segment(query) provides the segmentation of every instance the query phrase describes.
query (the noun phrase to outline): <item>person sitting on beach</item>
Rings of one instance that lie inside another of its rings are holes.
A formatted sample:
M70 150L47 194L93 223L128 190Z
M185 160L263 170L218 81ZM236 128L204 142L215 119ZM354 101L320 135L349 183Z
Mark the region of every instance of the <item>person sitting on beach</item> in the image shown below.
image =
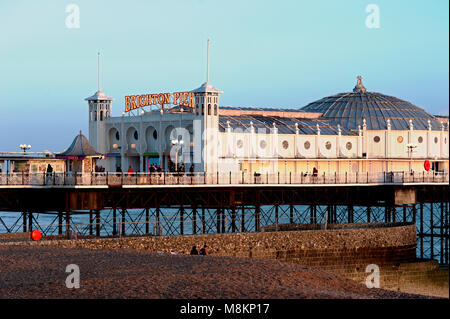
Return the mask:
M190 255L198 255L199 254L197 249L196 246L193 246L191 250Z
M199 253L201 254L199 255L208 255L207 247L206 243L203 248L202 247Z

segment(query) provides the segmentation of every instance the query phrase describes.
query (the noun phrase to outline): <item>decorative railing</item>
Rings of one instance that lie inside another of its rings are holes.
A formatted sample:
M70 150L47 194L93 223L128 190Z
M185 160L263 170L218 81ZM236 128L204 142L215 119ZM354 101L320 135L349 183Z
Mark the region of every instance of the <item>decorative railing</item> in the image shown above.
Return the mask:
M438 183L449 183L449 172L405 172L357 173L345 173L321 174L313 175L309 173L280 173L235 173L231 172L209 173L174 173L170 172L144 173L111 173L107 172L97 173L18 173L0 174L0 186L16 185L33 186L70 186L81 185L85 186L92 185L114 186L127 185L210 185L263 184L367 184Z

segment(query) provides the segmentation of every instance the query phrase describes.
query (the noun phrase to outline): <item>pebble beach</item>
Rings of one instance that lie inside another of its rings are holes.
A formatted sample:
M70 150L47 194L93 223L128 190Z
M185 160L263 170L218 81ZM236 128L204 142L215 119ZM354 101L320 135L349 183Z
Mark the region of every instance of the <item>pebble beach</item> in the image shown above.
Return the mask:
M427 297L374 288L370 289L364 285L329 272L294 264L272 260L249 258L206 256L195 256L130 249L103 249L69 248L2 244L0 248L0 298L51 298L64 299L71 298L108 299L112 298L189 299L263 299L267 298L322 299L384 299L427 298ZM77 264L80 270L80 289L68 289L64 283L68 275L65 271L68 264Z

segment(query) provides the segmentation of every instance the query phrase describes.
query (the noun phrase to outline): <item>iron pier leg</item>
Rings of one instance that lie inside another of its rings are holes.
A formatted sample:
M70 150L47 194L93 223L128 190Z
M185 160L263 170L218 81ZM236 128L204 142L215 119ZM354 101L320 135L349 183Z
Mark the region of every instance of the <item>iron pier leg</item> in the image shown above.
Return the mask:
M160 209L158 204L158 207L156 209L156 233L159 235L161 235L160 220Z
M70 237L70 221L71 217L69 212L66 212L66 238L69 239Z
M32 229L32 213L30 212L28 212L28 231L31 235Z
M197 234L197 209L196 205L193 206L192 215L193 213L192 222L192 230L193 234Z
M23 221L23 232L26 233L27 231L27 213L25 212L22 213Z
M183 235L184 233L184 208L182 204L180 207L180 234Z
M62 226L63 221L63 217L62 212L58 212L58 235L62 235L63 231L63 224Z
M203 205L202 204L201 214L201 218L202 230L202 234L205 234L206 230L205 213L205 209Z
M92 210L91 210L89 214L89 235L93 235L93 226L94 222Z
M294 215L293 217L294 211L292 203L290 206L290 224L293 224L294 222Z
M116 236L117 234L117 227L116 212L116 207L114 207L113 210L113 231L112 229L113 236Z
M433 203L430 203L430 231L431 235L430 240L431 240L430 245L430 258L433 259L434 257L434 218Z
M225 233L226 231L226 223L225 216L226 218L225 208L221 208L222 222L222 230L221 228L222 233Z
M420 228L419 232L420 242L420 254L422 260L424 257L424 239L423 220L423 203L420 203L419 209L420 217Z
M235 231L236 233L236 223L235 225L236 219L236 207L234 206L232 206L232 217L231 215L232 222L231 220L232 224L231 226L233 234Z
M440 221L440 264L443 264L444 262L444 229L445 225L444 220L444 202L441 202Z
M255 206L255 231L258 232L260 231L260 208L259 204Z
M217 233L220 233L221 217L220 208L217 208L216 211L216 220L217 218L216 225Z
M148 234L150 233L149 216L149 208L145 208L145 234L149 235Z
M279 205L275 205L275 221L276 231L278 231L279 217Z
M122 208L122 212L121 210L122 215L122 219L121 223L122 225L122 229L121 233L124 237L126 235L125 228L126 228L125 225L126 227L125 220L125 209Z
M242 206L241 219L241 232L245 232L245 206Z
M100 226L101 228L100 221L100 212L98 209L96 212L96 237L100 237Z

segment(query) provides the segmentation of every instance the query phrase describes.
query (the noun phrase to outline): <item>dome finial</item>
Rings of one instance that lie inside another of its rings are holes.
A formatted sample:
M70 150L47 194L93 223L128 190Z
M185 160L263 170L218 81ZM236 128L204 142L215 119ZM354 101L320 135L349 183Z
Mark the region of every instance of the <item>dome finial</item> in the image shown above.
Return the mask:
M365 93L366 91L366 89L362 83L362 76L357 76L357 83L354 89L353 88L353 92L358 93Z

